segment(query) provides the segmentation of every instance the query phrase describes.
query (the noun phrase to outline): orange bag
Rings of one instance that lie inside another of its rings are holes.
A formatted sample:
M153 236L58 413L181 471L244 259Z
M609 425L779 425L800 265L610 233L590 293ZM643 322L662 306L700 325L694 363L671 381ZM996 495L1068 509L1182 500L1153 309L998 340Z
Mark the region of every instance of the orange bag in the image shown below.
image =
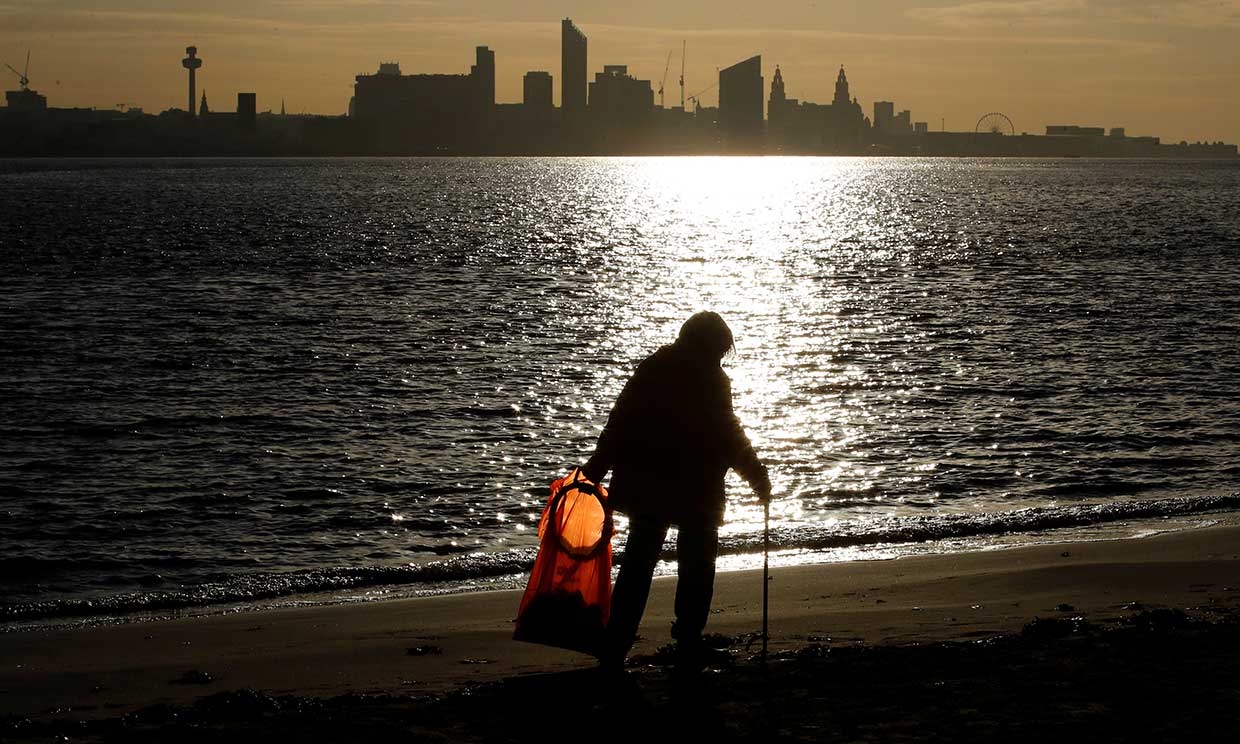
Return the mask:
M513 639L595 654L599 651L610 609L611 538L613 534L613 522L606 489L588 480L577 467L569 475L552 483L550 497L542 514L539 529L540 548L518 614Z

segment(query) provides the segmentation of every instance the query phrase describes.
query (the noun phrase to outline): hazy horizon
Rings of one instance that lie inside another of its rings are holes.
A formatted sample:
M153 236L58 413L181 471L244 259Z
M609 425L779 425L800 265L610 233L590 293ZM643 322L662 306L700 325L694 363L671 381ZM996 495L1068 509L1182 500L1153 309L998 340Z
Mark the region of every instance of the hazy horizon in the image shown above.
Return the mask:
M846 66L853 92L869 117L875 100L890 100L936 130L970 131L981 114L998 110L1013 118L1018 132L1042 133L1048 123L1127 128L1129 135L1156 135L1167 141L1240 141L1240 57L1232 49L1240 37L1240 0L894 0L743 3L731 0L671 4L637 0L624 4L535 0L517 5L496 0L221 0L208 10L186 0L49 0L0 3L0 60L21 70L31 49L30 86L47 96L51 107L137 105L152 113L185 104L185 73L180 64L186 45L195 44L205 62L197 80L214 110L233 110L237 91L256 91L260 110L279 110L283 98L290 113L340 114L346 110L355 74L374 72L381 61L399 61L404 72L467 73L477 44L497 52L497 101L520 102L522 75L532 69L552 72L559 102L559 19L570 16L589 38L590 76L605 64L623 64L657 90L671 52L666 88L667 105L678 105L681 40L687 41L686 94L703 93L703 104L715 105L716 69L760 53L767 90L776 65L782 66L789 96L828 104L839 65ZM4 90L17 88L17 79L6 68Z

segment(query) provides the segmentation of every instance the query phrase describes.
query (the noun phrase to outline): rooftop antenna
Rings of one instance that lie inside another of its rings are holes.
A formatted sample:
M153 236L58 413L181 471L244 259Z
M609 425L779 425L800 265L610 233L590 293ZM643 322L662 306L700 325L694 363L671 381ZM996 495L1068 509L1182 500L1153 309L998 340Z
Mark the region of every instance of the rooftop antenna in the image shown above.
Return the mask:
M685 107L685 61L686 41L682 39L682 60L681 71L679 80L680 94L680 106L683 111Z
M660 102L660 108L664 108L665 104L664 95L666 78L670 67L670 60L673 53L669 51L665 65L665 70L660 84L658 93Z
M5 66L18 76L21 88L24 91L28 90L29 80L28 76L30 57L30 51L28 50L27 58L26 59L25 72L20 72L7 63Z

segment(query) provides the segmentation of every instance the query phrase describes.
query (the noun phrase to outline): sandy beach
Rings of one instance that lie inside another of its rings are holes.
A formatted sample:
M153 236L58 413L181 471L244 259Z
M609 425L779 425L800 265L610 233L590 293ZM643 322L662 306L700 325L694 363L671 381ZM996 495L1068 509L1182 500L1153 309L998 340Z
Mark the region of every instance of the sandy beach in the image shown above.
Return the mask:
M461 729L451 738L470 738L468 705L450 703L486 690L521 689L592 673L593 660L580 654L510 641L512 623L520 593L492 592L431 598L310 607L85 628L0 634L0 735L37 738L71 724L86 732L110 731L71 722L121 718L153 706L187 706L221 692L247 690L266 699L312 701L371 696L401 710L436 710L438 724L426 724L421 731ZM1174 616L1199 627L1230 629L1240 606L1240 527L1217 527L1130 540L1061 544L964 554L775 569L771 587L771 665L767 673L805 693L820 682L798 675L823 658L840 665L853 653L900 654L895 668L913 663L913 655L941 648L950 666L973 653L1025 653L1002 645L1002 638L1094 637L1075 630L1119 628L1159 607L1184 611ZM705 675L716 685L755 683L754 635L760 626L761 572L720 573L709 628L733 662ZM655 651L669 641L673 580L657 579L627 682L657 697L666 681ZM1234 671L1239 648L1211 639L1214 657ZM1219 726L1237 721L1235 705L1217 713ZM798 725L787 717L778 727L785 735ZM988 672L977 671L971 679L985 687ZM1140 662L1129 653L1121 662Z

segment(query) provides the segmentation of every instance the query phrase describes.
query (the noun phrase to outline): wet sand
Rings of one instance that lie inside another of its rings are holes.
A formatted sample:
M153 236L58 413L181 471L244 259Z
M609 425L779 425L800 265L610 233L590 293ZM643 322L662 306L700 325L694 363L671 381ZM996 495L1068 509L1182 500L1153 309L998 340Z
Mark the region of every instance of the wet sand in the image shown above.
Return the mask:
M554 699L578 701L567 717L644 709L652 721L695 720L718 736L822 736L863 740L936 739L935 726L957 718L969 726L942 729L943 737L970 740L1038 731L1090 731L1092 736L1123 738L1123 732L1098 727L1119 715L1106 687L1132 702L1159 688L1164 699L1186 696L1177 709L1199 741L1240 721L1240 648L1234 624L1240 609L1240 528L1218 527L1133 540L1052 545L978 553L776 569L771 583L771 660L764 668L753 656L760 623L761 574L755 571L720 574L709 631L724 651L714 669L684 686L655 651L669 640L673 580L657 580L630 673L619 682L598 677L588 656L510 641L519 592L502 592L256 612L126 625L0 634L0 738L39 739L57 735L156 739L191 720L193 731L282 730L299 725L365 740L389 733L441 734L454 739L524 738L537 730L528 719ZM491 714L478 716L478 702L490 701ZM1152 708L1145 705L1123 714L1123 721Z

